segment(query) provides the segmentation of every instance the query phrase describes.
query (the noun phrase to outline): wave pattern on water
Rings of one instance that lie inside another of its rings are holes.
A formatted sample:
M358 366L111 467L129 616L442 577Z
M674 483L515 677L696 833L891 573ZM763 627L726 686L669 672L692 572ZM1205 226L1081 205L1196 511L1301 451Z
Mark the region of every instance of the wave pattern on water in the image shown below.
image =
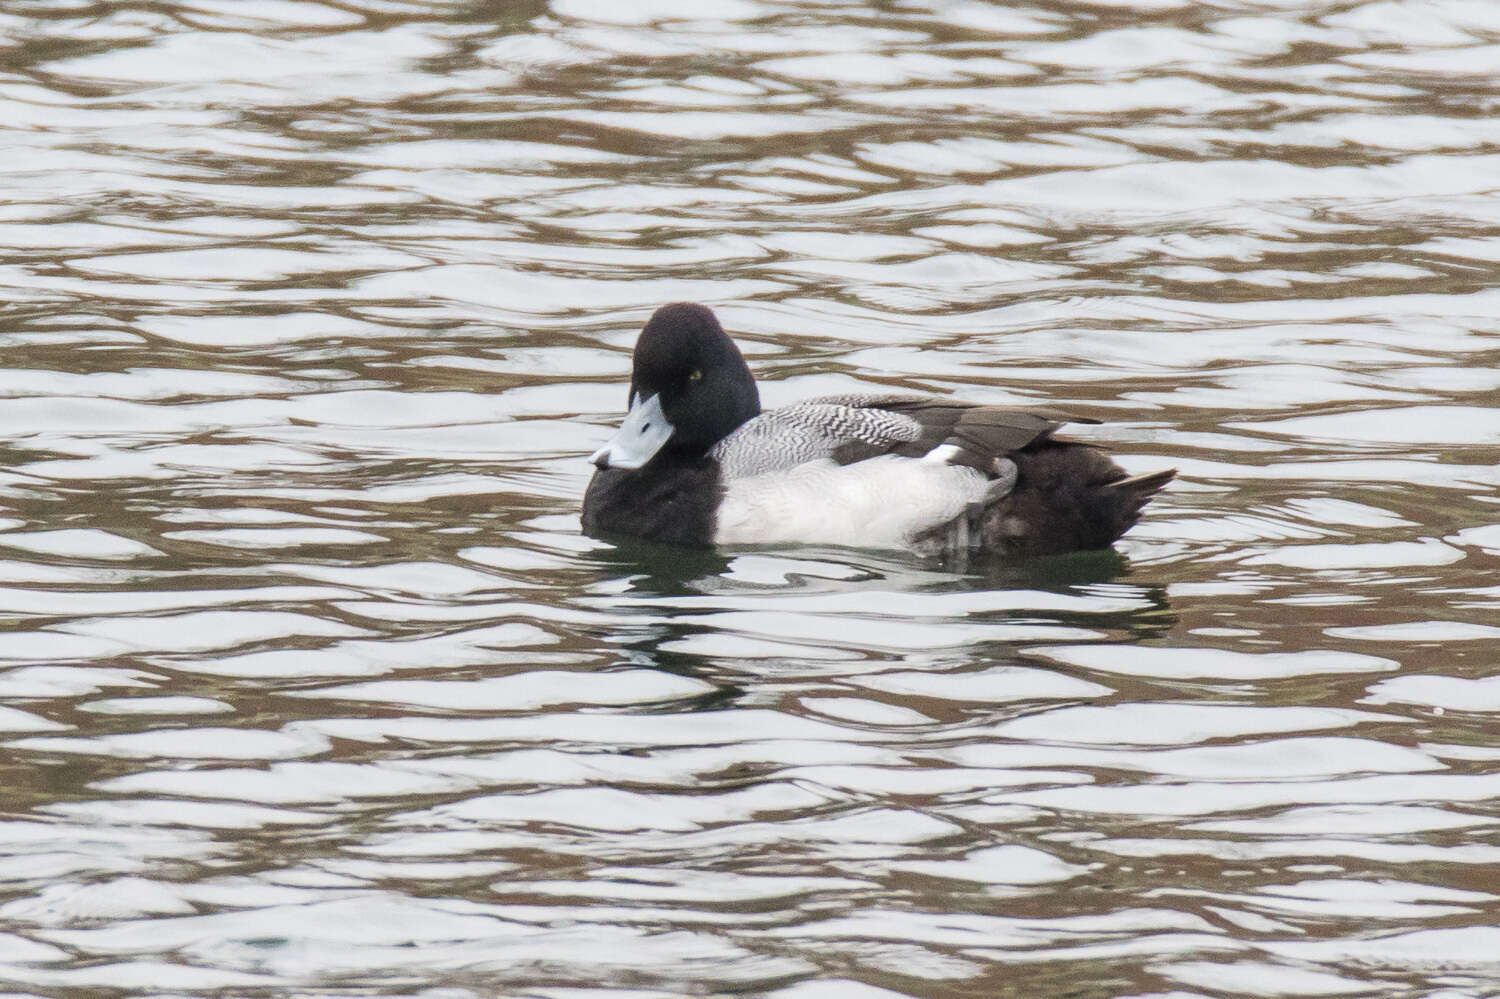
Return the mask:
M1177 0L1008 6L919 0L883 5L726 0L480 4L407 0L170 0L149 4L17 1L0 12L0 452L1 980L25 995L775 996L779 999L878 999L885 996L1490 995L1500 967L1497 511L1500 211L1494 81L1500 7L1478 0L1194 4ZM742 343L771 405L822 392L891 388L1068 407L1110 420L1073 435L1107 444L1130 471L1182 470L1115 553L961 573L882 554L829 550L693 553L582 538L576 512L593 450L621 410L633 336L651 307L682 298L712 303Z

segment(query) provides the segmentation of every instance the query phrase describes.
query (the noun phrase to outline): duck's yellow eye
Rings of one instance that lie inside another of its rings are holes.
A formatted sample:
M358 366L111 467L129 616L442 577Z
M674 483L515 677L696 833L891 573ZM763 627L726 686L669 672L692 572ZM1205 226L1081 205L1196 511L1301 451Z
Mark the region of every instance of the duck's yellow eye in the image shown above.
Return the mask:
M703 372L699 369L694 369L689 375L689 382L697 382L702 380L703 376Z

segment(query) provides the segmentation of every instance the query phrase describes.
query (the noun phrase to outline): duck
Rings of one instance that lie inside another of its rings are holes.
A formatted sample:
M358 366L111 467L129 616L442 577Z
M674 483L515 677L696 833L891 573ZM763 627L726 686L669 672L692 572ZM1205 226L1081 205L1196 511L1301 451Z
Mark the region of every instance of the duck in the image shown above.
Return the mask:
M583 531L597 538L626 537L691 547L810 545L905 551L923 557L1038 556L1107 548L1137 523L1146 504L1176 476L1173 468L1130 476L1099 447L1053 436L1063 425L1101 422L1049 408L992 406L917 394L873 392L822 396L764 411L746 359L710 308L683 301L658 308L643 327L633 351L627 413L613 436L589 457L595 468L581 505Z

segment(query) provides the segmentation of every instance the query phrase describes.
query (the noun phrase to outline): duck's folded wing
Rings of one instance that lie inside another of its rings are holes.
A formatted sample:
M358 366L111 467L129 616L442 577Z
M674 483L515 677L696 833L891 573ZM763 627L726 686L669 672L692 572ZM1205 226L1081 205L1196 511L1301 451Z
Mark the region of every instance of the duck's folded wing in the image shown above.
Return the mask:
M1048 437L1065 423L1096 424L1100 421L1049 407L1009 407L960 402L928 396L870 394L824 397L809 402L852 406L865 410L877 410L910 418L921 428L917 438L888 449L870 450L851 443L835 456L846 464L885 452L920 458L946 445L943 457L950 463L970 465L988 474L994 474L994 460Z
M713 450L729 478L789 468L812 460L830 459L844 465L886 454L921 458L944 444L952 449L943 455L949 463L969 465L989 475L995 475L995 459L1045 437L1067 422L1096 423L1058 410L986 406L954 402L933 397L871 393L821 397L766 412L744 424Z

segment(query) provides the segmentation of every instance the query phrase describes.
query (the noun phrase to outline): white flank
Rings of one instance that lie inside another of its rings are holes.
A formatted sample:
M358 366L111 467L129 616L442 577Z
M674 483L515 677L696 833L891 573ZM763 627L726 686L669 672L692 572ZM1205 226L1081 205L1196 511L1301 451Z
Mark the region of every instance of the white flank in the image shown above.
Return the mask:
M729 480L719 508L715 544L803 543L876 548L908 547L915 535L948 522L965 511L969 503L982 500L986 492L986 477L971 467L896 456L882 456L842 466L828 459L811 462L786 470Z
M947 444L940 444L923 456L922 460L937 463L946 463L963 452L957 445Z

